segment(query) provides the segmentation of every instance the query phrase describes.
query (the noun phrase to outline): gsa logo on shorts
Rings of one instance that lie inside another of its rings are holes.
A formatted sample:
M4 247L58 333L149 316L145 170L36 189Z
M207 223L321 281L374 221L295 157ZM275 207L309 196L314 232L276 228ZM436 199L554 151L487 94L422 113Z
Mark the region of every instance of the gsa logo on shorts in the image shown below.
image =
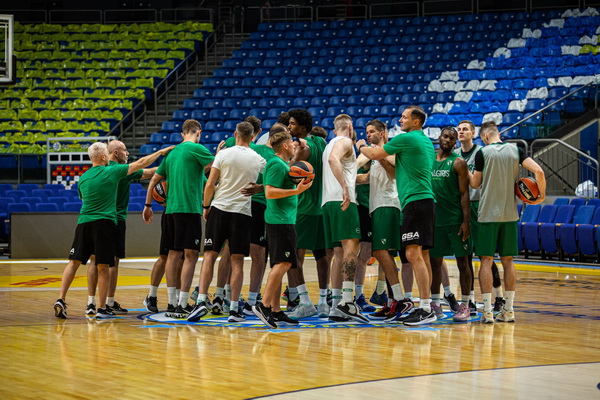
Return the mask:
M204 244L205 246L214 244L212 243L212 239L208 238L206 240L205 238Z
M402 241L408 241L415 240L420 238L420 236L418 232L410 232L408 233L404 233L402 236Z

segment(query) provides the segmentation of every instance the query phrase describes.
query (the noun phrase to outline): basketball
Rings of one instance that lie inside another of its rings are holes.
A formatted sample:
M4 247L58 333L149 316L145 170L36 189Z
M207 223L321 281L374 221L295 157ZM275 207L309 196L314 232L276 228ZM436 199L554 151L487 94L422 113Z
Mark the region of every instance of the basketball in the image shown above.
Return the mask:
M162 181L155 185L152 192L152 196L155 201L159 204L164 206L166 205L167 187L167 183L166 181Z
M533 178L529 178L525 177L518 180L515 185L515 195L521 200L525 203L532 203L538 198L539 194L539 188L537 182Z
M293 164L290 169L289 176L292 181L296 184L299 184L305 178L307 183L314 179L315 173L314 175L314 170L311 164L305 161L300 161Z

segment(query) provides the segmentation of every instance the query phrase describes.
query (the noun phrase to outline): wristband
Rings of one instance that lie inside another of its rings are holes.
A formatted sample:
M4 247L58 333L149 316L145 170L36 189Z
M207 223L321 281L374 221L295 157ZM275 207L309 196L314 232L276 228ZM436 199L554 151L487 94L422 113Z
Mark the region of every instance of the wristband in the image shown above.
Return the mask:
M144 204L145 207L150 207L153 205L151 204Z
M210 206L206 206L202 205L202 208L204 209L208 209L212 206L208 205Z
M367 147L367 145L365 144L361 144L363 145L359 146L358 151L359 149L359 153L363 147Z

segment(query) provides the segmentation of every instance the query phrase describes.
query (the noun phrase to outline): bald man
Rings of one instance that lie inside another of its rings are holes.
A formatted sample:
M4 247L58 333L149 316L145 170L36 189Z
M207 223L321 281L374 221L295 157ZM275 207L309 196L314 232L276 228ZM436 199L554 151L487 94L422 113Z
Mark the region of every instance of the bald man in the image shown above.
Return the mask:
M139 170L131 174L120 180L117 190L116 213L117 211L117 224L114 237L115 239L115 258L114 263L109 270L109 282L107 298L107 305L115 314L120 315L125 314L129 311L122 307L118 302L114 300L118 277L119 260L125 257L126 233L126 221L128 210L130 191L130 183L135 180L141 180L150 179L154 174L157 168L154 168ZM97 268L95 264L95 258L92 258L88 268L88 304L85 312L87 316L92 316L96 314L95 300L95 296L97 281ZM123 164L127 164L129 153L127 148L123 142L118 140L112 140L107 146L109 154L109 167Z
M115 316L113 312L106 308L109 274L109 265L114 264L115 252L114 230L117 224L117 216L116 207L118 186L122 179L151 164L162 155L166 155L173 147L166 148L144 157L129 165L117 165L109 167L110 156L106 143L97 142L88 147L88 154L93 166L82 175L78 185L78 192L83 204L79 217L74 239L69 256L69 261L63 273L59 298L54 305L55 317L60 318L67 318L67 306L65 299L68 290L77 270L81 264L85 264L95 252L98 278L99 307L95 315L97 319Z

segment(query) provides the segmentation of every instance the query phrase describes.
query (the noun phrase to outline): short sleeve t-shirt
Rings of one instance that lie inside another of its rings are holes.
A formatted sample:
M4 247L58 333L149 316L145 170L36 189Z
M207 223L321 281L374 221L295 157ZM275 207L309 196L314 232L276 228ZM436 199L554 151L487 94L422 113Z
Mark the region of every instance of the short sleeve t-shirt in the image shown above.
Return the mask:
M141 179L143 174L143 170L140 170L128 175L119 182L117 190L117 198L116 202L117 212L117 221L125 221L127 217L130 194L130 185L131 181ZM114 161L110 161L109 167L116 165L122 165Z
M402 210L409 202L426 199L435 199L432 188L432 183L431 178L433 158L435 157L435 151L430 139L420 130L416 130L402 134L396 136L382 147L390 155L395 154L396 158L396 182Z
M252 148L255 151L268 162L271 158L275 156L275 152L271 147L264 145L256 145ZM252 200L266 205L266 201L265 194L264 190L252 196ZM264 174L261 173L258 178L256 182L258 184L264 184Z
M222 150L217 153L212 168L220 170L218 185L215 191L214 198L211 204L222 211L242 214L251 216L251 198L242 194L240 190L247 186L249 182L256 182L260 173L264 170L266 163L265 159L249 147L239 146L234 147Z
M299 195L298 202L298 214L303 215L321 215L322 213L321 205L322 199L322 179L323 171L322 156L327 143L323 138L316 136L309 136L303 139L305 139L310 150L310 155L307 161L312 165L315 175L314 182L311 187Z
M234 136L231 136L225 140L225 143L223 149L228 148L230 148L236 146L236 140ZM257 145L253 142L251 141L249 145L250 148L254 150Z
M117 223L117 210L116 206L117 196L117 189L121 180L126 177L129 169L127 164L119 164L112 166L96 166L91 168L82 175L78 184L78 192L83 204L78 219L78 224L96 221L102 219L107 219Z
M265 213L265 222L271 224L295 224L298 205L298 196L294 195L278 199L267 199L267 207ZM289 165L278 156L274 156L268 161L264 171L264 182L265 186L271 186L284 189L294 189L296 186L289 177L289 173L290 169Z
M181 213L193 213L202 214L203 187L201 184L203 178L205 166L211 163L214 159L211 153L201 144L190 142L181 142L168 154L159 167L156 173L165 177L168 183L166 214Z

